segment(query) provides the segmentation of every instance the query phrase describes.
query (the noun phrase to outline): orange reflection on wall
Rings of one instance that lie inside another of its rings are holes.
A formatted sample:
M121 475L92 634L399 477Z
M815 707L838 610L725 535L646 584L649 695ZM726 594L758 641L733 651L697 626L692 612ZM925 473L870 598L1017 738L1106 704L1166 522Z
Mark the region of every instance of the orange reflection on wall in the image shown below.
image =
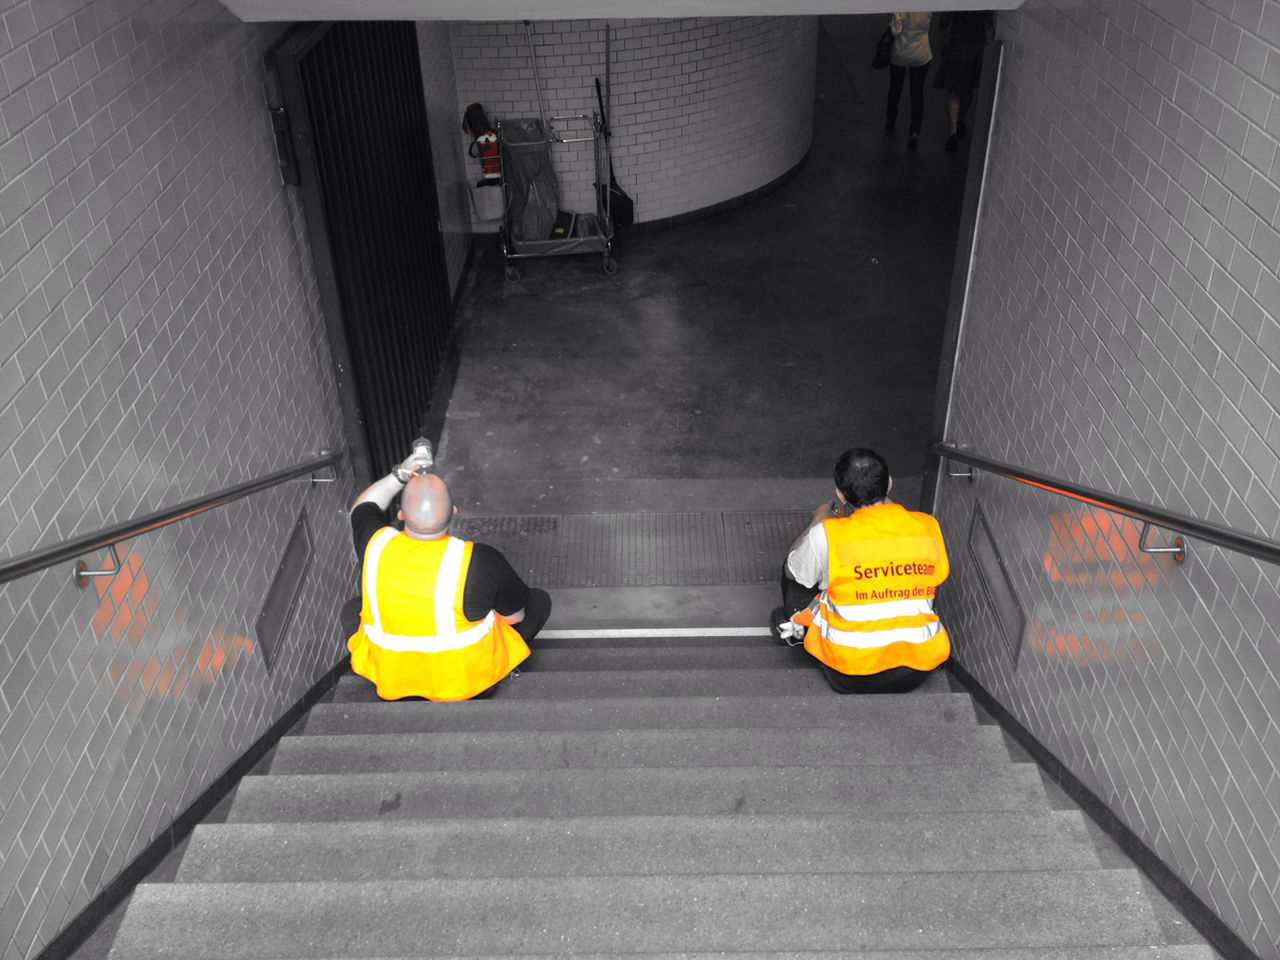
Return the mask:
M179 698L193 678L203 685L209 685L218 673L254 648L254 640L243 635L230 633L224 624L214 624L206 639L195 642L185 649L173 651L166 656L139 657L126 662L112 662L107 671L115 683L127 678L131 689ZM150 582L143 568L144 557L126 542L116 545L121 557L121 570L113 577L98 577L93 581L101 601L92 619L93 630L100 640L110 637L117 646L125 642L136 648L150 623L154 622L164 588ZM174 627L191 628L197 625L189 623L190 609L181 605L174 613Z
M1082 588L1087 597L1103 590L1118 597L1155 586L1161 576L1161 565L1171 566L1174 561L1165 557L1158 559L1140 550L1141 531L1133 519L1099 507L1082 507L1077 510L1049 514L1050 543L1041 561L1051 583ZM1144 627L1148 621L1142 609L1126 609L1120 606L1101 606L1094 610L1066 616L1070 625L1065 630L1037 621L1028 628L1028 643L1032 650L1050 659L1064 659L1084 664L1112 661L1146 662L1163 660L1164 652L1158 638L1143 639L1131 626Z
M1165 655L1161 645L1155 640L1144 640L1134 631L1123 637L1103 638L1084 632L1084 624L1077 630L1061 630L1036 620L1028 629L1027 640L1032 651L1049 659L1071 660L1079 664L1117 661L1138 663L1161 661ZM1097 621L1100 626L1111 627L1126 622L1139 625L1145 623L1145 616L1140 610L1130 613L1117 609L1099 612Z
M1053 533L1042 561L1051 581L1073 585L1108 586L1118 590L1137 590L1144 586L1154 586L1159 579L1160 569L1153 557L1139 549L1141 532L1131 518L1097 507L1047 515Z

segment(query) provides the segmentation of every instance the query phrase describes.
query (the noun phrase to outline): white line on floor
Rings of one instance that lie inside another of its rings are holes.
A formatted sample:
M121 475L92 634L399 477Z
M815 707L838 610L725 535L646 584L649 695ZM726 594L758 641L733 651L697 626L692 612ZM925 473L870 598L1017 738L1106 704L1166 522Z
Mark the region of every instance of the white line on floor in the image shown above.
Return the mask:
M770 631L764 627L703 627L659 628L606 628L584 629L553 629L540 631L536 637L551 639L633 638L672 637L702 638L731 636L735 637L752 636L770 636Z

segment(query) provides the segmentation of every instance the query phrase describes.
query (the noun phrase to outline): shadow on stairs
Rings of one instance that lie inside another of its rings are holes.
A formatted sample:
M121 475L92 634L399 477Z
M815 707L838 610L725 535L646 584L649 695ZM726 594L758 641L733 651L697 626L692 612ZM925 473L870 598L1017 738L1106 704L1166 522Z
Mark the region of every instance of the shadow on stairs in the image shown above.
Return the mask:
M347 676L237 789L220 819L196 827L172 882L142 884L132 898L110 954L113 958L602 957L844 957L886 960L1199 960L1216 956L1188 925L1172 922L1136 870L1100 856L1097 838L1077 809L1060 809L1032 763L1017 762L997 727L981 722L969 695L954 691L942 672L912 694L858 698L833 695L805 654L756 635L714 638L547 639L490 700L453 704L378 701L362 678Z

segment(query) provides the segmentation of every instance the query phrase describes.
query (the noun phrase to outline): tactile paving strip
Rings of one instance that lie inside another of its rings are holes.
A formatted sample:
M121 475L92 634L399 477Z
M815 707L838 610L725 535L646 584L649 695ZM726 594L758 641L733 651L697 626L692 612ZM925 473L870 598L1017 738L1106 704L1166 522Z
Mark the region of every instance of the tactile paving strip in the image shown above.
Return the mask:
M501 550L526 582L539 587L688 586L769 583L777 581L787 548L811 517L807 511L780 511L753 513L619 514L459 518L451 531L455 536L487 543Z

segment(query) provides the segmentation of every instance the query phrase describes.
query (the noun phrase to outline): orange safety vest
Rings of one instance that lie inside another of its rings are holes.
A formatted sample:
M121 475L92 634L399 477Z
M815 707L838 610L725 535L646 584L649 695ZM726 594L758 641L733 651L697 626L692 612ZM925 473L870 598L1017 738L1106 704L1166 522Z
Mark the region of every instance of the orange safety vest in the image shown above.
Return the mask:
M466 700L496 684L531 653L519 633L492 610L480 621L468 621L463 611L463 593L474 544L449 536L423 541L385 526L376 532L366 548L363 567L361 625L348 641L353 671L375 683L378 695L386 700L418 695L436 701Z
M907 510L896 502L862 507L849 516L822 521L828 545L828 584L808 610L797 615L798 622L808 621L804 644L809 653L838 672L850 675L867 675L902 666L924 671L932 670L947 659L950 653L948 635L932 608L936 587L948 577L949 565L939 525L929 514Z

